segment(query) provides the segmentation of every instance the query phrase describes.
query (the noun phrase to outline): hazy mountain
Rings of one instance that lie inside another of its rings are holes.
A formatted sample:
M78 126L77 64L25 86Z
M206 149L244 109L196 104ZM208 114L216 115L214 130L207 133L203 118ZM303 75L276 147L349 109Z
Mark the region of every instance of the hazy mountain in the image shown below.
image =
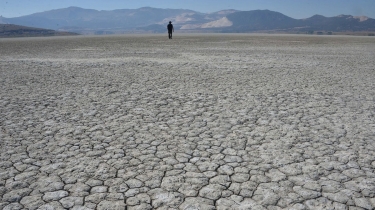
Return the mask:
M74 33L68 32L59 32L57 31L44 29L36 28L22 26L10 24L0 24L0 37L27 37L48 36L58 36L75 35L79 35Z
M290 28L294 28L298 24L298 20L289 17L277 12L266 10L256 10L252 11L248 11L238 12L227 15L228 20L234 24L228 29L238 31L250 31L269 30L273 30Z
M315 30L336 31L375 31L375 19L372 19L367 17L361 16L363 17L357 17L349 15L341 15L334 17L326 17L319 15L315 15L311 17L300 21L300 22L304 23L302 24L307 27L311 30Z
M367 17L355 17L348 15L342 15L334 17L325 17L318 14L306 19L294 19L277 12L266 10L254 10L256 11L238 12L227 15L228 20L232 22L232 26L223 29L224 32L241 32L264 31L280 30L287 31L332 31L336 32L345 31L375 31L375 20Z
M6 24L6 18L5 18L1 16L0 17L0 24Z
M192 14L196 12L190 10L170 9L161 9L146 7L138 9L125 9L109 11L101 11L76 7L69 7L69 8L53 10L20 17L14 18L5 18L5 22L15 24L52 29L57 30L63 28L76 28L94 30L101 30L132 29L136 27L141 27L157 23L162 21L166 18L180 16L184 14Z
M191 10L181 9L162 9L147 7L136 9L123 9L108 11L101 11L90 9L86 9L75 7L53 10L15 18L0 18L0 23L8 23L48 29L70 31L80 33L103 34L137 32L165 32L167 23L172 20L176 30L199 32L205 31L222 32L243 32L266 31L308 31L312 30L333 31L375 31L375 20L367 17L355 17L348 15L342 15L334 17L326 17L317 15L304 19L294 19L278 12L266 10L243 11L231 10L224 10L212 13L202 13Z

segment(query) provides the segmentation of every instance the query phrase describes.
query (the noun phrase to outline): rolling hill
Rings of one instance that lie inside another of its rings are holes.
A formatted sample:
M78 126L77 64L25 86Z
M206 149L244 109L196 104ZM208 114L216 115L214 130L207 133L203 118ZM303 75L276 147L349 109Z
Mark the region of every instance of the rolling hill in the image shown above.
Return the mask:
M11 24L0 24L0 38L11 37L28 37L49 36L61 36L74 35L78 35L78 34L70 32L60 32L58 31L45 29L28 27Z
M53 30L62 30L85 34L100 34L146 32L158 33L165 32L167 23L172 20L176 30L188 32L228 32L226 33L241 32L272 31L295 31L299 32L316 31L331 31L335 32L346 31L375 31L375 20L367 17L356 17L349 15L341 15L333 17L325 17L320 15L316 15L305 19L294 19L278 12L266 10L241 11L233 10L225 10L212 13L202 13L191 10L181 9L163 9L147 7L136 9L123 9L107 11L103 10L101 11L76 7L68 7L70 8L57 9L14 18L1 18L0 23L4 23L22 25L30 27L45 28Z

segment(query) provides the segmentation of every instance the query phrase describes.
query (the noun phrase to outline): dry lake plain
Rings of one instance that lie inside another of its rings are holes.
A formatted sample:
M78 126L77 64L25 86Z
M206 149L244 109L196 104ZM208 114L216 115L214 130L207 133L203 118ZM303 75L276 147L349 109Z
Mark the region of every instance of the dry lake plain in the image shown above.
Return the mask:
M245 34L176 34L171 41L166 35L90 36L0 39L0 209L72 209L76 210L95 209L167 209L202 210L209 209L265 209L269 210L288 209L344 209L353 210L375 209L375 39L371 37Z

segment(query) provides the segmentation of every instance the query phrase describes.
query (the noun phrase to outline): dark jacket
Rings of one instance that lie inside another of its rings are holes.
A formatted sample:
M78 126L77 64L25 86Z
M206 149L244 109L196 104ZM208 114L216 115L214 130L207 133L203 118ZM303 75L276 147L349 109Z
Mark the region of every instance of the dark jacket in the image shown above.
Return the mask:
M174 29L172 24L170 22L167 27L168 31L168 32L172 32Z

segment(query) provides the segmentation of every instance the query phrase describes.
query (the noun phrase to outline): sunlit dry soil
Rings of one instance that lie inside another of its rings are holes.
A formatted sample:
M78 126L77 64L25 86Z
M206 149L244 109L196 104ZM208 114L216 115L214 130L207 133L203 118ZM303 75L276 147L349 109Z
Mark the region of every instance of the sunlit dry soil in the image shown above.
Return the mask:
M216 34L183 35L176 33L171 41L165 35L144 35L0 39L0 209L238 209L374 209L375 203L375 39L370 37L243 35Z

